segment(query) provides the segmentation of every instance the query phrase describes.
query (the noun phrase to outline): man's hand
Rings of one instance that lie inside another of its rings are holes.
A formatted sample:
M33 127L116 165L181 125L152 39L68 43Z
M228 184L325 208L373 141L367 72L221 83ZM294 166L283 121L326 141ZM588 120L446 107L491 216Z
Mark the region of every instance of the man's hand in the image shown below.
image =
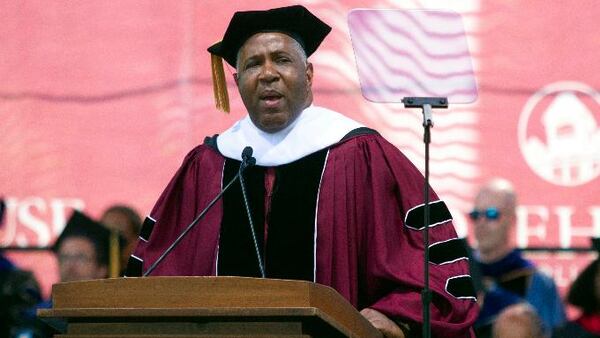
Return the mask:
M363 309L359 312L376 328L387 338L405 338L404 334L397 324L391 320L386 316L380 312L376 310L368 308Z

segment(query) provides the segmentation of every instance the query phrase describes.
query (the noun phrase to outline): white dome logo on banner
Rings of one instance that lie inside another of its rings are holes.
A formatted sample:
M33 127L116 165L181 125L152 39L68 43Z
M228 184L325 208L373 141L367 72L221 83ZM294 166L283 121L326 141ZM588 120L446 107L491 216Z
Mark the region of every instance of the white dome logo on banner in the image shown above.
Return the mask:
M528 165L538 176L551 183L562 186L577 186L587 183L600 176L600 130L598 120L600 113L600 94L592 88L579 82L558 82L546 86L535 93L526 103L521 113L518 128L518 135L521 151Z

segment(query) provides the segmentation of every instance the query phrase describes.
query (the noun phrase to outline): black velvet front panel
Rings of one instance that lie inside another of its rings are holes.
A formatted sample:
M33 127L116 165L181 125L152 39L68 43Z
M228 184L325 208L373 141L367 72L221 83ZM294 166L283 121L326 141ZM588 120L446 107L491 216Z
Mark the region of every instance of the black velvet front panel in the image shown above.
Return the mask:
M268 220L268 231L266 249L264 245L264 197L265 193L264 182L265 168L261 167L250 168L245 179L258 240L265 260L266 277L273 278L313 280L314 258L314 236L315 214L319 185L327 151L324 149L292 163L275 167L275 181L271 203L271 212L266 216ZM260 274L239 184L235 184L224 197L224 213L220 240L218 270L219 275L229 275L258 277ZM239 161L227 159L225 164L224 185L234 176L239 166Z
M314 255L314 233L316 205L318 196L318 190L327 150L322 150L292 163L276 168L276 178L269 220L267 251L267 272L269 277L276 278L308 280L313 281Z
M238 179L223 196L223 216L219 243L218 274L222 275L256 277L260 277L260 271L258 261L253 242L248 218L244 204L241 187ZM259 248L263 248L264 214L264 168L258 167L249 167L244 174L244 179L256 235L259 244ZM225 163L223 182L224 187L237 173L241 162L227 159Z

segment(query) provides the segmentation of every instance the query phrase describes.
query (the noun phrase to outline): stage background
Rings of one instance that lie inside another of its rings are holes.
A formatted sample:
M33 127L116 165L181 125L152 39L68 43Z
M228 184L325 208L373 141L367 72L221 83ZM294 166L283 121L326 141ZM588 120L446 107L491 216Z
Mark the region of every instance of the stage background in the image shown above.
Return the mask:
M7 202L7 215L0 232L0 247L44 247L52 245L74 207L97 218L111 203L130 203L145 217L188 151L206 137L224 130L245 113L232 81L229 86L233 113L226 115L214 109L207 47L220 39L234 10L265 8L294 4L289 1L203 1L51 1L2 1L0 5L0 159L0 194ZM493 177L504 177L514 182L519 195L518 221L513 240L521 247L543 246L566 247L589 246L589 236L600 235L600 132L598 128L600 75L598 33L600 29L600 3L592 0L572 2L477 0L445 1L399 1L297 0L334 27L332 32L311 60L315 70L314 88L315 103L341 112L377 130L403 151L419 168L423 169L421 113L407 110L396 104L374 104L362 98L346 18L350 9L359 7L452 9L463 15L479 90L479 101L435 113L431 157L431 186L450 204L460 236L470 236L471 230L466 218L478 185ZM596 255L592 253L530 254L553 276L563 292L583 266ZM8 255L20 266L33 270L43 285L46 297L57 278L54 256L44 251L9 251ZM234 70L228 67L226 74L229 79Z

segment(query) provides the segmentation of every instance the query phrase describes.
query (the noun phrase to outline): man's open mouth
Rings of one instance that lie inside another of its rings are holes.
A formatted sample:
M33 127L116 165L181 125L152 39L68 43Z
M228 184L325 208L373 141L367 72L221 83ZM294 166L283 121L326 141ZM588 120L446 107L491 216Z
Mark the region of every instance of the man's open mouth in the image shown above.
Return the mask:
M281 100L283 97L283 95L275 91L266 91L259 96L260 100L268 107L272 107L277 105Z

